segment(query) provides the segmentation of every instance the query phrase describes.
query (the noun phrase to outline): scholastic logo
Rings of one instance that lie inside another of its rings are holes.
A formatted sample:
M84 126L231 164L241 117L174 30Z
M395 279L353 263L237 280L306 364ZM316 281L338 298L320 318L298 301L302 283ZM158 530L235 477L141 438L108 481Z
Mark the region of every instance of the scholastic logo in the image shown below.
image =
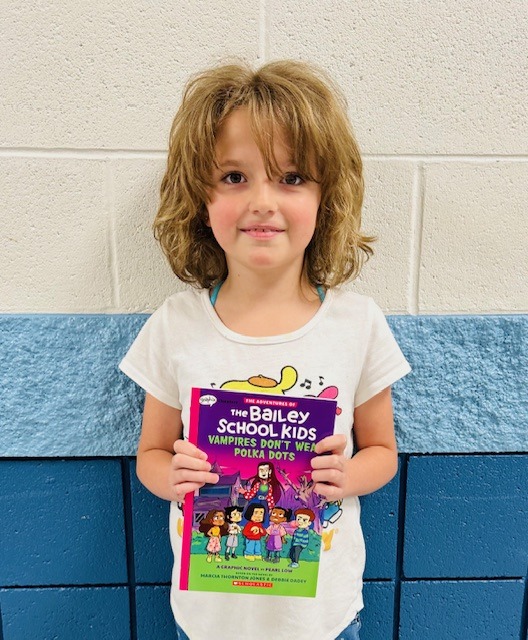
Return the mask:
M216 397L212 395L205 395L200 397L199 402L202 405L206 406L210 406L214 405L217 401Z
M268 582L253 581L239 580L235 580L231 582L233 586L246 587L272 588L274 583Z

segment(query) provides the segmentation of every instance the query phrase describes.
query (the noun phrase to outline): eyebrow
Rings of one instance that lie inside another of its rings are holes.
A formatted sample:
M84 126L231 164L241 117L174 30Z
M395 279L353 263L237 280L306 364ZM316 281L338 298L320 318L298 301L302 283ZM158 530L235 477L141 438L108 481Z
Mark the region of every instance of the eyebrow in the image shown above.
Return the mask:
M229 166L230 167L234 167L238 168L243 166L243 163L236 160L227 159L221 162L217 163L217 166L222 169Z
M244 162L232 159L226 159L221 162L218 162L214 165L220 169L223 169L229 167L239 168L244 167ZM297 166L292 158L288 158L283 166L287 170L292 169L296 169L296 165Z

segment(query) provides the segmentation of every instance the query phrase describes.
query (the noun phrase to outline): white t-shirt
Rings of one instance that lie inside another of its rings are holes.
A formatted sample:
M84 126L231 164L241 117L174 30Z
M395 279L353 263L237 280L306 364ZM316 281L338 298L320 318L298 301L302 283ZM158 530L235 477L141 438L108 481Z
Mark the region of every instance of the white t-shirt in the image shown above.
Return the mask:
M247 337L229 330L217 316L206 290L181 292L172 296L149 318L120 365L121 370L158 400L181 410L185 438L188 434L191 387L219 387L236 381L258 383L260 376L266 378L267 390L276 381L275 393L290 396L322 396L337 399L336 433L344 433L347 439L346 456L353 454L352 430L354 409L408 373L410 368L399 348L379 307L368 297L339 288L329 290L319 310L307 324L292 333L268 337ZM176 502L170 505L170 536L175 559L172 577L171 602L175 618L191 640L231 640L234 634L246 637L273 636L274 640L308 639L333 640L352 620L362 607L362 578L365 556L358 497L350 497L332 506L331 516L324 529L316 598L240 595L179 590L179 568L181 549L181 512Z

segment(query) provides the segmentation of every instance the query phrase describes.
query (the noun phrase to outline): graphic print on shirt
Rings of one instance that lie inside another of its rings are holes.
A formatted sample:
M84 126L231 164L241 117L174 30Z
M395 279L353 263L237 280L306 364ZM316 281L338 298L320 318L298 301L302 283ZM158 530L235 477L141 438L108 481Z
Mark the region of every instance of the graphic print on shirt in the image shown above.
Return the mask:
M246 380L233 380L225 382L220 386L221 389L274 394L282 394L290 389L296 384L298 377L297 371L292 366L285 366L281 371L281 377L279 381L265 376L261 374L253 376Z

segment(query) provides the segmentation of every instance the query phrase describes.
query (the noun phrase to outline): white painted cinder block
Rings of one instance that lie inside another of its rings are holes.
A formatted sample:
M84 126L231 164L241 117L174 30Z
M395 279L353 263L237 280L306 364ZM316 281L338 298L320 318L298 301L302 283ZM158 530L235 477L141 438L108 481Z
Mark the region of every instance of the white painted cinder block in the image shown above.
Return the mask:
M108 218L104 196L105 171L104 163L97 161L49 158L2 158L0 160L0 191L3 203L0 224L2 247L0 254L0 312L96 312L109 310L112 305Z
M155 210L170 126L188 75L232 54L254 61L290 57L320 63L343 88L348 98L351 118L366 160L365 229L379 236L374 257L353 287L374 297L386 311L416 313L528 311L525 258L520 252L527 244L525 211L528 146L525 37L528 21L525 3L509 0L491 4L470 0L421 3L410 0L383 0L354 2L282 0L242 3L233 1L177 0L163 4L132 0L69 2L11 0L0 9L2 39L2 98L0 102L1 228L4 240L0 260L0 312L149 312L178 287L151 235L150 226Z
M479 0L448 0L424 3L413 0L384 0L352 2L322 2L318 0L268 0L267 5L269 32L268 54L274 58L293 57L312 61L329 70L348 95L351 116L366 153L430 154L525 154L528 146L526 79L527 72L526 37L528 30L528 13L525 2L510 0L494 3L483 3Z
M113 199L115 207L115 242L117 261L118 307L121 312L142 312L155 310L169 295L184 288L183 284L174 276L153 236L152 224L158 208L160 183L165 169L166 158L147 160L117 160L111 163L113 178Z
M7 147L166 149L168 135L167 123L172 118L180 99L183 82L189 74L227 55L241 55L253 60L258 56L258 4L220 0L213 2L176 1L165 3L146 3L139 0L93 0L89 2L72 1L66 2L12 0L0 9L5 23L3 34L2 86L4 94L0 109L1 145Z
M526 204L528 200L528 163L513 162L431 164L425 168L425 203L422 262L420 271L419 312L491 312L528 312L528 274L526 249L528 245L528 219L526 215Z
M378 238L373 246L374 254L364 267L360 277L351 285L354 290L371 295L386 312L395 313L405 313L413 310L409 298L412 288L410 265L412 258L413 179L415 169L413 163L404 161L378 161L371 159L365 162L365 192L363 222L363 232Z

